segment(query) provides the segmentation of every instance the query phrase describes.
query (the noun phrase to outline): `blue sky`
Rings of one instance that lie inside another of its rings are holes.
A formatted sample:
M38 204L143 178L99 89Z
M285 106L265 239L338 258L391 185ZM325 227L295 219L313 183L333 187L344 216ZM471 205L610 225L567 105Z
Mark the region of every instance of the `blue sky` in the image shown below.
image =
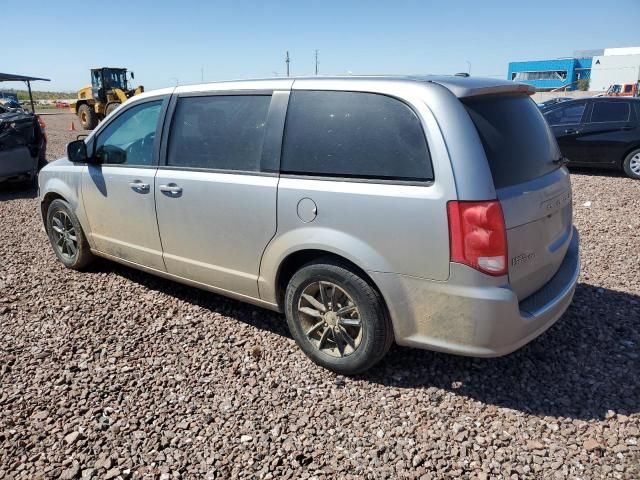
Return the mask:
M34 89L74 90L89 82L89 69L93 66L124 66L136 72L136 82L150 89L173 85L200 82L202 73L205 81L285 75L284 52L290 51L292 75L311 75L314 68L314 50L319 49L320 74L429 73L453 73L467 70L469 60L473 75L506 76L508 61L552 58L570 56L574 50L640 45L640 0L587 0L521 1L487 0L366 2L362 1L242 1L148 0L99 2L68 0L3 0L4 12L21 12L19 21L3 21L2 38L20 37L19 42L3 45L0 71L52 78L51 84L36 83ZM6 84L1 86L20 88L22 84Z

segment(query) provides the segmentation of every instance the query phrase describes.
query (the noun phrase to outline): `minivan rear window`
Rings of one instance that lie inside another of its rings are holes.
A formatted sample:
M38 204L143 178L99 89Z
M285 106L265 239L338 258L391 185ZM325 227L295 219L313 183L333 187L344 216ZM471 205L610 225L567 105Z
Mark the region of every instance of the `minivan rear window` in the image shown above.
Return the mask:
M552 161L559 155L555 139L547 123L534 102L526 95L474 96L464 101L465 106L480 136L493 178L495 189L502 188L532 180L560 167Z
M282 151L281 168L282 173L328 177L340 177L392 181L428 181L434 178L425 136L420 120L412 109L400 100L380 94L353 92L327 91L293 91L291 95L288 108Z

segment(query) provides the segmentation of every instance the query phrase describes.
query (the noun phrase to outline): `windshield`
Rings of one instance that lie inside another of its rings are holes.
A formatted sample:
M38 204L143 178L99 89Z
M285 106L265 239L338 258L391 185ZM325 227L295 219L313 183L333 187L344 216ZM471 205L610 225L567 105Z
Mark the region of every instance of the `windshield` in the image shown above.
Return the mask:
M105 87L110 88L118 88L126 90L126 70L114 70L104 69L104 77Z
M503 95L497 96L473 97L465 102L465 106L478 132L483 144L496 189L502 188L531 180L555 170L559 165L553 162L560 154L554 137L544 118L532 100L526 95Z

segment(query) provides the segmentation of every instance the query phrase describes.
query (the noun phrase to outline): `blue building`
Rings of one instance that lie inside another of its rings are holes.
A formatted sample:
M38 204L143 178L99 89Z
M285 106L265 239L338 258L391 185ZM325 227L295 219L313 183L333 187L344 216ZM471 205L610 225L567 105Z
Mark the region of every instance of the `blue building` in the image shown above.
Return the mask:
M508 77L510 80L531 85L540 91L559 89L573 90L577 89L577 82L581 79L590 78L592 61L592 58L564 58L560 59L530 61L512 62L509 63Z

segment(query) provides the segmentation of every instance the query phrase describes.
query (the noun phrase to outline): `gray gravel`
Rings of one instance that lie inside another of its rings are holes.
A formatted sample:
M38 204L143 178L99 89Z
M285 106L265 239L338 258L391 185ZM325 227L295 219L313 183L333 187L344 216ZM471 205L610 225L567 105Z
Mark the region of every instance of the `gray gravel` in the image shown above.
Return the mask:
M58 265L41 230L35 193L0 190L0 478L445 478L484 479L493 478L640 478L640 271L638 249L640 242L640 182L609 174L573 174L575 219L582 236L583 272L573 305L559 322L534 343L503 359L481 360L395 347L376 369L358 378L341 378L314 365L294 346L282 316L103 261L82 275Z
M45 128L48 139L47 153L47 157L50 161L66 155L66 144L71 141L76 139L79 134L89 134L91 131L82 130L77 116L71 113L61 113L61 111L55 111L55 113L47 112L45 113L37 112L41 117L45 123ZM75 131L70 130L71 122L74 125Z

